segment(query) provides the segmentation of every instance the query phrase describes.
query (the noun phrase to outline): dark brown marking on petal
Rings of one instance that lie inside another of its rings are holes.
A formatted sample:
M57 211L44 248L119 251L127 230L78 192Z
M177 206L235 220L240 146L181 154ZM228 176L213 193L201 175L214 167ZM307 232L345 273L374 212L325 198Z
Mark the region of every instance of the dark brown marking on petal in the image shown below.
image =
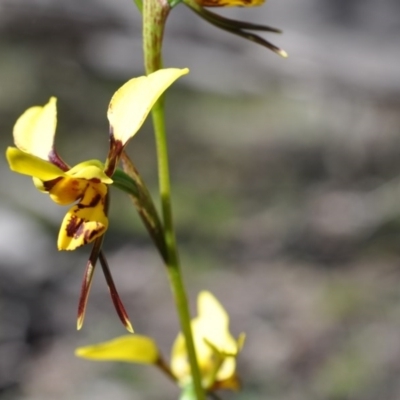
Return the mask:
M99 223L96 223L96 227L97 228L85 231L84 232L84 243L86 244L90 242L94 237L95 236L105 231L105 226Z
M66 233L68 237L76 237L74 238L81 236L83 233L83 226L85 221L82 219L74 215L72 215L66 227Z
M48 156L48 158L50 162L58 167L65 172L69 170L70 168L62 159L58 154L55 149L54 147L53 147Z
M112 176L114 172L119 161L119 159L124 147L123 143L119 140L116 140L113 134L113 131L111 127L110 130L110 147L107 159L105 170L105 174L110 177Z
M100 195L102 194L98 194L93 197L89 204L86 204L78 203L77 206L79 209L92 208L96 207L100 202L104 202L103 196Z
M73 191L77 191L77 190L79 187L79 183L81 183L77 180L79 179L72 179L70 182L71 186ZM87 184L84 190L83 188L83 193L86 190L87 186Z
M92 229L85 230L85 224L87 221L74 215L70 219L67 225L66 230L66 235L71 238L76 239L83 237L83 245L90 243L94 237L100 234L105 231L105 226L97 221L96 223L96 227Z
M42 181L43 183L43 187L45 191L49 192L59 181L63 179L63 177L59 177L52 180L46 181Z
M97 194L97 195L93 197L93 198L89 204L89 207L95 207L103 200L103 196L100 195L102 194Z

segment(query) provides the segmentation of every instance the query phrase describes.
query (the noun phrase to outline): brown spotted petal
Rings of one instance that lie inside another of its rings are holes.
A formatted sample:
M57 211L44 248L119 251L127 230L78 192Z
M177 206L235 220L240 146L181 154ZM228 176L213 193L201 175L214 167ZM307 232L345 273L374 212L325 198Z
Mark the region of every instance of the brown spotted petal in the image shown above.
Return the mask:
M83 179L77 179L69 176L65 176L57 179L58 180L47 181L41 182L43 190L49 193L51 199L58 204L63 205L67 205L72 203L83 197L84 194L90 184L89 182Z
M107 186L102 183L87 182L87 187L80 202L71 208L65 216L60 229L58 240L58 250L74 250L81 246L89 243L104 234L108 226L108 219L106 214L107 204Z

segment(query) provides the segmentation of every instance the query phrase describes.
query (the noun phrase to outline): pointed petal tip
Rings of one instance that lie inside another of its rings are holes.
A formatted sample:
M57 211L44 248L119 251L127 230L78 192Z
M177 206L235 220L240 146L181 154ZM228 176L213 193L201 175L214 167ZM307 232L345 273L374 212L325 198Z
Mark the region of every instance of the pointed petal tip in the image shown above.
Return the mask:
M289 57L288 53L284 50L283 49L279 49L279 51L277 51L278 54L284 58L288 58Z
M78 315L77 322L77 329L78 331L82 329L84 321L84 314L80 314L82 315Z
M181 68L182 74L183 75L184 75L188 74L190 70L188 69L190 68L183 68L182 70Z
M134 330L129 318L129 317L121 301L117 292L114 292L116 293L112 296L114 305L120 320L128 332L133 333L134 333Z
M134 330L130 321L128 320L130 319L126 319L124 324L126 329L127 329L128 332L133 333L134 333Z

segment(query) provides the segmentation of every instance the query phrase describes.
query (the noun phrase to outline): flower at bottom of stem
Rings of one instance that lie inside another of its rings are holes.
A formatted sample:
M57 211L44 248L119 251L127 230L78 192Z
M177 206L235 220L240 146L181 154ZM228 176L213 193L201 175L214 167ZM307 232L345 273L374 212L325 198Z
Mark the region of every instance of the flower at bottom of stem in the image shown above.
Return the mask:
M236 359L244 343L244 334L240 335L238 339L234 339L229 330L229 316L215 297L210 292L202 291L198 297L198 317L192 320L192 329L200 372L204 389L208 391L213 391L219 389L239 390L240 386L238 377L236 373ZM170 368L165 364L155 343L152 339L144 336L134 335L118 337L110 341L84 347L78 348L75 353L78 357L99 361L116 361L153 364L158 366L183 388L191 385L190 367L184 337L180 332L172 347Z
M191 323L192 330L199 368L202 378L204 388L209 390L218 389L228 389L237 390L240 386L238 378L236 374L236 358L242 347L244 339L244 334L240 335L238 339L233 338L229 330L229 317L226 311L214 296L210 292L204 291L198 295L198 316ZM185 341L181 332L174 342L171 357L171 370L183 387L190 381L191 377Z

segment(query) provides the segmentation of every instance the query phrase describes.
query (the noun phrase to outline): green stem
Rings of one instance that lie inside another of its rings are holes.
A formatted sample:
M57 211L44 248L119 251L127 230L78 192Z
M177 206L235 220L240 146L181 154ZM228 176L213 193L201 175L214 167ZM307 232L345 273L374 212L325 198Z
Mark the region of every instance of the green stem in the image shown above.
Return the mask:
M166 263L168 276L186 345L191 371L194 388L197 400L205 400L205 395L201 383L201 379L191 327L188 301L184 285L180 266L172 213L170 177L169 170L168 152L165 123L163 98L161 98L154 106L152 110L152 117L155 135L158 165L159 186L165 237L166 241L168 262ZM143 0L143 26L144 56L146 72L148 74L162 68L162 42L165 23L170 7L166 0Z

